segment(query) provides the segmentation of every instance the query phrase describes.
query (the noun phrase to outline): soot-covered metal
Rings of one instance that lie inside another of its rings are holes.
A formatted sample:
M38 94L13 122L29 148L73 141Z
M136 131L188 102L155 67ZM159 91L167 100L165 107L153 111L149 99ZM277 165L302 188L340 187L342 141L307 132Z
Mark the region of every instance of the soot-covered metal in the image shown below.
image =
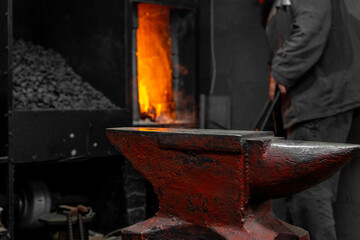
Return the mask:
M343 166L360 149L360 145L293 141L287 141L273 136L271 132L211 130L143 128L107 128L107 136L112 145L126 157L140 173L151 182L158 196L160 209L155 217L123 229L122 234L123 239L254 239L259 240L287 239L310 240L307 231L283 222L276 217L271 209L271 199L290 195L306 189L328 178Z

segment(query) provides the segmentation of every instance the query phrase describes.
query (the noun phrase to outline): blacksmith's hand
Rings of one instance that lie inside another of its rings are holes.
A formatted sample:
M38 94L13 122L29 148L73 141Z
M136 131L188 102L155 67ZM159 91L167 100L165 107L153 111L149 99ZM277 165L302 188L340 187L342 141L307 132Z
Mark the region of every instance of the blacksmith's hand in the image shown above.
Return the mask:
M285 94L287 93L287 89L285 85L283 85L275 80L272 76L270 76L269 89L269 97L271 101L273 101L275 96L276 88L277 87L278 87L281 94Z

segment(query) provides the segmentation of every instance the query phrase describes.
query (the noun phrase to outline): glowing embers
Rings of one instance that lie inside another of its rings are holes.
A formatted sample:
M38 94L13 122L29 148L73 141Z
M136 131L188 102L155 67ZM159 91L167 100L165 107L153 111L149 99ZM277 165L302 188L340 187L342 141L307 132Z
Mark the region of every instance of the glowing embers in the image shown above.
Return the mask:
M167 123L175 121L175 105L172 86L172 74L171 51L170 14L170 9L164 6L149 4L138 4L138 18L137 41L138 96L141 118L144 119L148 118L153 121Z

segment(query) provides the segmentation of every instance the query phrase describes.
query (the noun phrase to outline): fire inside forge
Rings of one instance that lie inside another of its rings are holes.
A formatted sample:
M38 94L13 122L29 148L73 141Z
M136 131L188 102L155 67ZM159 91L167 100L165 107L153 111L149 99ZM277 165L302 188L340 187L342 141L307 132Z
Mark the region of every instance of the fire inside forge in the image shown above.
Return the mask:
M165 6L150 4L138 4L138 18L137 41L138 92L138 96L141 118L148 118L153 121L164 122L171 122L175 120L175 105L173 93L172 82L171 42L170 25L170 9Z

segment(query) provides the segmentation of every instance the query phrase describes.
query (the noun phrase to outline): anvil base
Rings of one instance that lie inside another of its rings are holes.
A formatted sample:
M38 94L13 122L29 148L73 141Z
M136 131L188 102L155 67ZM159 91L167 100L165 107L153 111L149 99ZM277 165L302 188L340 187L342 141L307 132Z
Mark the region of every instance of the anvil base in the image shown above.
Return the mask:
M243 220L243 222L229 226L221 226L205 224L200 227L175 217L159 214L154 217L126 228L122 229L122 239L127 240L142 240L146 239L151 240L183 239L192 240L206 239L217 240L265 240L310 240L309 235L307 231L298 227L291 225L276 218L271 209L271 200L264 203L250 206L247 211L247 215Z

